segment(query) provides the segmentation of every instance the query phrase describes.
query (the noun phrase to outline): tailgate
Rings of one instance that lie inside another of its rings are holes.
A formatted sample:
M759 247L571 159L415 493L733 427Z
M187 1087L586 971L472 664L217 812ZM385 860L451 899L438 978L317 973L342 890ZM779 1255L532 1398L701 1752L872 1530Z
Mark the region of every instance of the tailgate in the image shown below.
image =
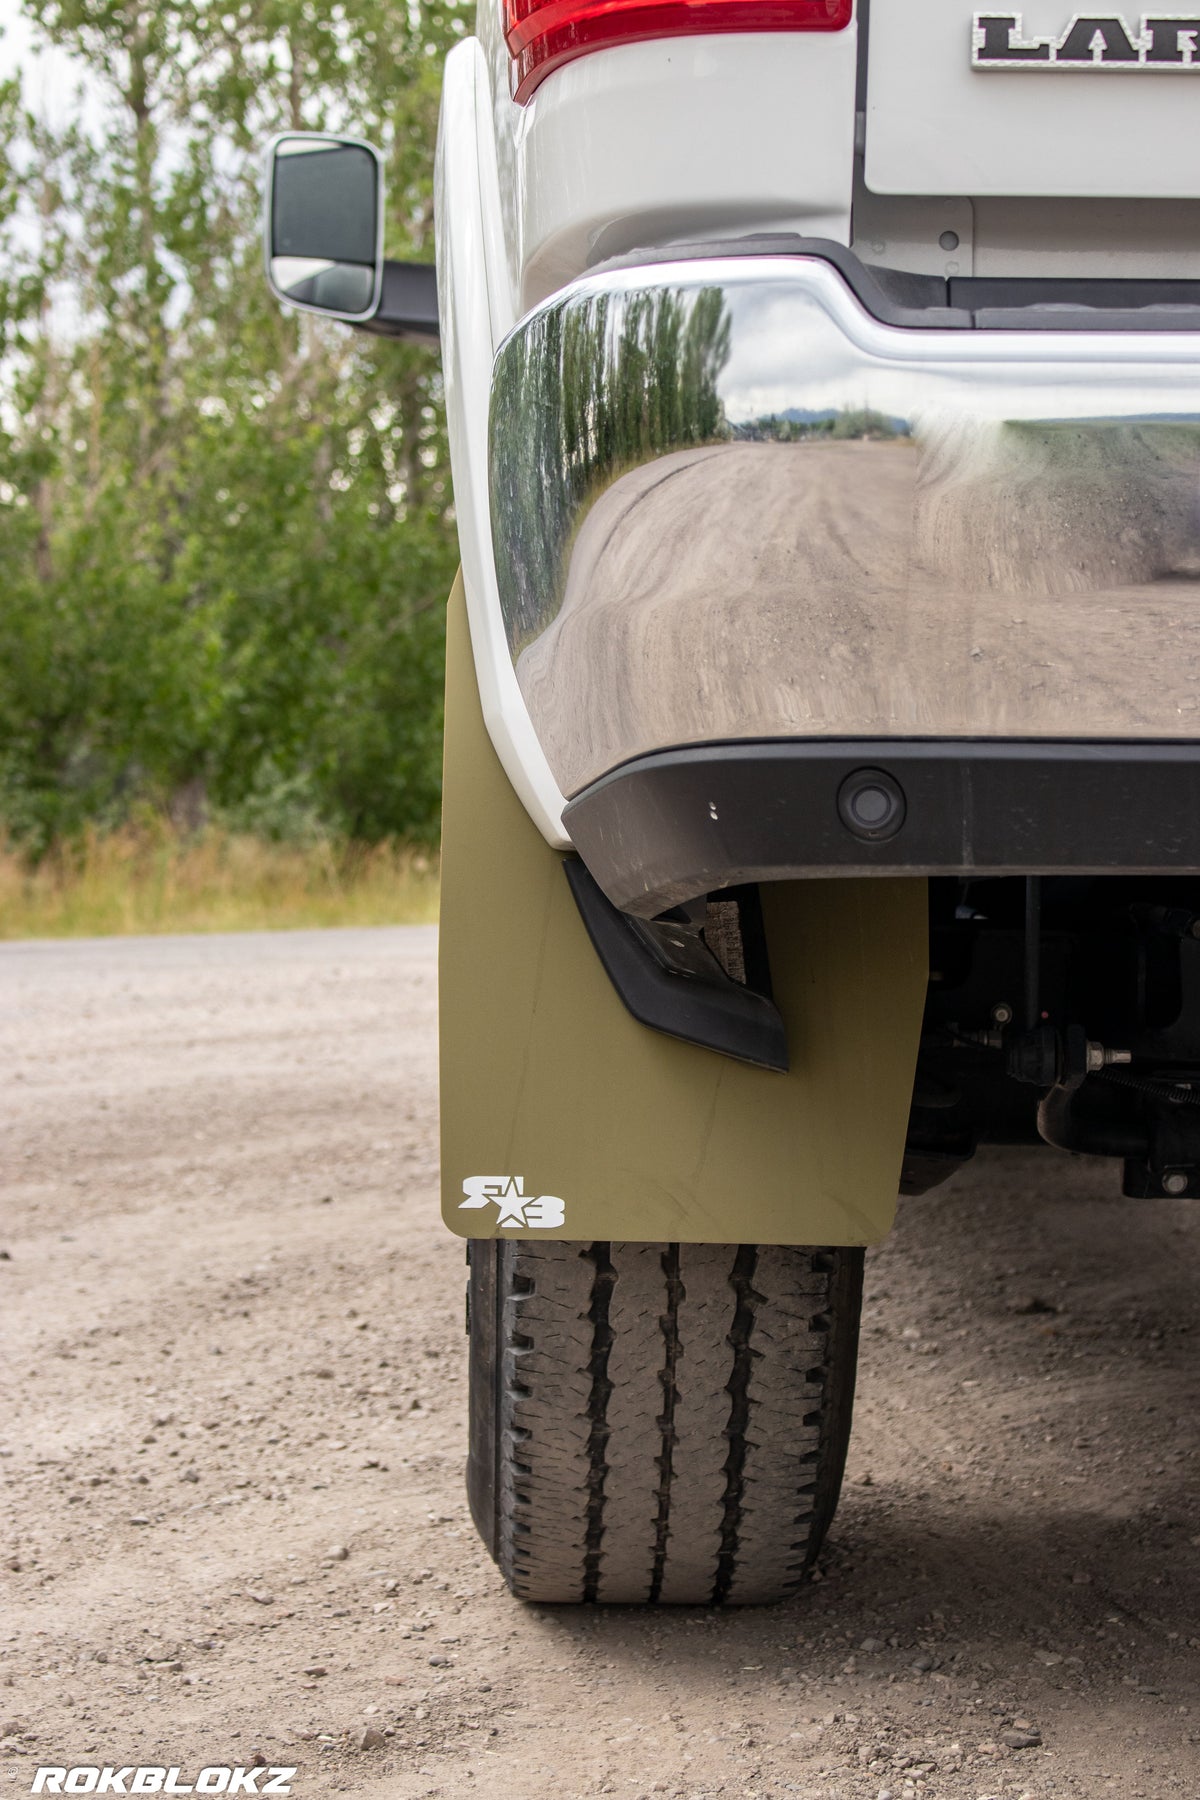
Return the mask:
M972 0L870 0L865 172L867 187L879 193L979 196L1200 197L1200 0L1193 13L1075 12L1069 0L1027 0L1023 8L975 10Z

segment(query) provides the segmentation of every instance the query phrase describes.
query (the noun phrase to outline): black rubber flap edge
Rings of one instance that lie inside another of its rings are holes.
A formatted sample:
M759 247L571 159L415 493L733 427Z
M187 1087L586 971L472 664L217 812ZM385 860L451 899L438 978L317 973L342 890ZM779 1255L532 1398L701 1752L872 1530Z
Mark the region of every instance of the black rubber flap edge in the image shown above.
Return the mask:
M651 1029L758 1067L786 1073L789 1066L786 1026L771 1000L730 978L715 958L705 951L699 960L693 951L686 970L669 968L661 950L650 943L645 925L624 915L612 905L581 861L572 858L563 862L567 879L592 944L620 999L634 1018Z

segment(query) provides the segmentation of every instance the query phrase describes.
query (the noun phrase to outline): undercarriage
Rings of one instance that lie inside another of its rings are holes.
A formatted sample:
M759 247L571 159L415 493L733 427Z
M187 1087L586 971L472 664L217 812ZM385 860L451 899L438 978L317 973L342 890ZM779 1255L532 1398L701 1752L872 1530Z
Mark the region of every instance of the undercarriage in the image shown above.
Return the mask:
M1046 1143L1061 1150L1121 1159L1124 1193L1135 1198L1200 1194L1200 879L1106 876L932 881L930 887L931 976L904 1163L902 1192L918 1193L939 1183L972 1156L978 1143Z

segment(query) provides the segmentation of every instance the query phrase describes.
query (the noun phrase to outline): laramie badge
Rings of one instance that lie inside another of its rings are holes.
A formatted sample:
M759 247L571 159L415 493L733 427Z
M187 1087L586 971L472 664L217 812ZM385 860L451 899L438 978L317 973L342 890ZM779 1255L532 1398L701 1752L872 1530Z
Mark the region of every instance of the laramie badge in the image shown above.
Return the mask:
M1175 72L1200 69L1200 15L1142 15L1139 30L1132 30L1121 15L1074 15L1062 36L1024 39L1022 14L975 14L972 35L972 65L976 70Z

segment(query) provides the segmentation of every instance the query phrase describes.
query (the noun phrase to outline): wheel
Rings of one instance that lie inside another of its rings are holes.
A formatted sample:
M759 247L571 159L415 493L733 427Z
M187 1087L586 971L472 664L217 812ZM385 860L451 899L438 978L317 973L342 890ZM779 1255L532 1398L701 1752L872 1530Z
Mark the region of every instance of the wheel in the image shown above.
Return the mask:
M469 1493L475 1524L515 1595L527 1601L702 1604L771 1602L796 1592L819 1549L837 1504L849 1436L862 1288L863 1250L752 1246L476 1240L469 1250L470 1413Z

